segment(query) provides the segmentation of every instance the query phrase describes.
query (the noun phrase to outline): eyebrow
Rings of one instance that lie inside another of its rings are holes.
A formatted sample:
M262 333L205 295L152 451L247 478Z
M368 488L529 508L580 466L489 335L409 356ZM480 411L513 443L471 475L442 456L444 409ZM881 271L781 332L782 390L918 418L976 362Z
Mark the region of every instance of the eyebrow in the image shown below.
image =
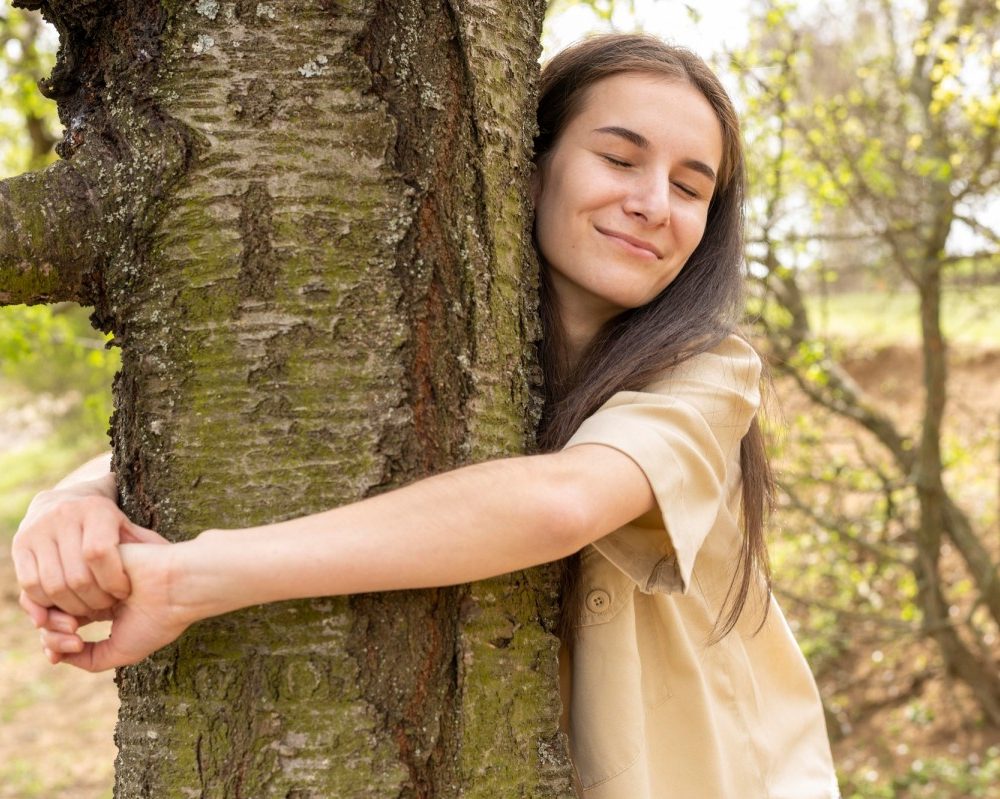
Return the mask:
M608 126L595 129L593 132L614 135L624 139L638 148L646 150L651 146L649 140L639 133L630 129L618 126ZM687 159L682 162L683 166L703 175L714 183L718 180L716 173L708 164L696 159Z

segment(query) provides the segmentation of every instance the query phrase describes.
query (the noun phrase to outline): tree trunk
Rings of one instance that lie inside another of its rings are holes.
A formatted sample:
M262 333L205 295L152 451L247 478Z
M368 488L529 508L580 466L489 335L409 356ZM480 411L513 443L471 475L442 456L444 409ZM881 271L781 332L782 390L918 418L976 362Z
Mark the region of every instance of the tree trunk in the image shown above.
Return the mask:
M48 86L68 129L61 155L85 158L100 218L86 264L64 272L99 272L76 292L123 349L112 432L123 505L133 517L178 540L210 527L249 526L306 514L355 500L467 462L520 452L532 438L537 409L533 345L537 336L527 190L542 2L324 0L91 4L51 0L40 4L64 37L60 61ZM255 608L197 625L176 644L118 675L122 704L115 797L550 797L571 795L564 743L558 732L556 584L550 567L460 588L324 599ZM0 255L4 285L25 261ZM5 301L43 301L60 293L47 286L45 295L8 296Z

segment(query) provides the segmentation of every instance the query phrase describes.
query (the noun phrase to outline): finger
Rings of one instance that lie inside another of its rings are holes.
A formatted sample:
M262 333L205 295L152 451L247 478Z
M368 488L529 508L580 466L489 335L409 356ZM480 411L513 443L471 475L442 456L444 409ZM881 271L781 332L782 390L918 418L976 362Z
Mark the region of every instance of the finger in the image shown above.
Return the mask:
M23 589L19 596L19 604L32 621L35 627L41 627L47 623L48 617L48 609L34 601Z
M115 608L107 608L93 611L86 617L76 617L77 622L81 626L94 622L101 621L113 620L115 615Z
M125 517L122 523L122 535L121 542L127 543L168 544L168 540L155 531L151 529L143 527L133 522Z
M78 635L51 631L43 629L40 633L40 638L43 648L58 654L69 654L78 653L82 651L84 647L84 641Z
M110 607L116 602L117 598L103 590L89 567L84 555L81 537L74 534L60 536L57 540L57 548L67 586L84 605L87 612ZM86 537L86 524L82 532Z
M98 672L121 666L131 665L140 661L143 657L132 657L118 649L111 638L96 642L84 642L82 650L76 653L62 653L57 655L60 661L89 672Z
M37 605L43 607L50 607L55 604L42 587L36 558L33 552L27 549L13 548L12 552L17 580L24 594Z
M61 660L61 656L58 654L47 648L43 648L43 654L49 661L52 665L58 664Z
M55 543L50 541L41 541L36 544L35 555L39 573L39 579L42 587L54 606L74 615L86 615L89 610L88 606L77 596L67 584L60 559L59 551Z
M82 556L95 582L104 593L118 600L126 599L131 591L130 583L121 561L118 546L122 537L121 514L107 513L89 520L83 531L81 546Z
M90 618L76 617L55 609L48 610L46 622L41 626L50 631L71 634L75 634L80 627L90 623L94 619Z

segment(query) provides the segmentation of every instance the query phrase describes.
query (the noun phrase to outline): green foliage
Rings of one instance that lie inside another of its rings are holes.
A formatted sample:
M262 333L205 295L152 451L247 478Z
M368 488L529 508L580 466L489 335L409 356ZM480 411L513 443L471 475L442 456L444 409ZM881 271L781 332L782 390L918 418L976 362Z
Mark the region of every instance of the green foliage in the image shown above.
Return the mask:
M59 128L55 103L43 97L37 89L38 81L50 73L54 64L57 42L53 29L45 24L37 12L28 12L11 8L4 1L0 6L0 178L43 167L56 158L52 150L55 141L55 133Z
M905 770L885 778L874 769L865 768L849 774L840 774L843 799L957 799L996 799L1000 794L1000 748L993 746L981 756L973 756L964 759L944 757L911 760Z
M105 425L99 430L95 428L85 429L75 425L70 429L65 425L48 435L43 436L27 447L13 451L0 452L0 546L5 546L22 518L32 497L40 491L46 489L84 462L107 449L107 438L104 432Z
M55 306L14 306L0 309L0 375L6 382L36 394L69 395L71 401L59 424L68 436L90 438L105 434L111 410L111 381L120 364L118 350L107 348L108 339L91 328L86 310L71 303Z

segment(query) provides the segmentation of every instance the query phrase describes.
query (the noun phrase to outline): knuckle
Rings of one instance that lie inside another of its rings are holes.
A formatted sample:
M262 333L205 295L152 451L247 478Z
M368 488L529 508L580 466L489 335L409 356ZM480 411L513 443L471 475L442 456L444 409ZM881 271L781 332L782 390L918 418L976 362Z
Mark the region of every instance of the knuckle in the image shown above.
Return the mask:
M76 500L68 500L55 505L45 516L53 522L58 524L67 522L74 515L77 502Z
M96 536L87 538L83 543L81 549L84 560L90 562L96 562L103 561L109 558L115 549L114 544L104 537L99 537Z
M109 595L102 591L89 602L91 610L105 610L113 607L116 601L114 597Z
M89 574L83 572L73 571L66 574L66 584L72 591L77 592L84 591L90 588L92 584Z
M54 599L63 595L66 593L66 588L61 578L52 574L44 573L40 573L38 579L38 585L46 594Z

